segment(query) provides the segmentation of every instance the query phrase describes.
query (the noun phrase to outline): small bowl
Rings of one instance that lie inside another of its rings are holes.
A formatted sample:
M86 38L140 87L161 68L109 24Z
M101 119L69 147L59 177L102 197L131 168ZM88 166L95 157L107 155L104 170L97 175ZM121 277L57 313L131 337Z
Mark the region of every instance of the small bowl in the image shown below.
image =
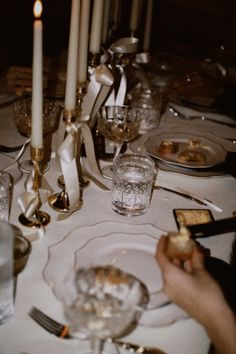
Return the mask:
M18 275L19 273L23 271L27 263L29 255L30 255L32 247L30 241L22 235L17 234L14 238L14 250L13 254L14 260L14 264L13 268L14 272L14 276Z
M32 111L31 110L32 102L31 98L24 98L18 100L14 102L13 106L14 118L14 122L20 134L29 137L31 136L32 117L31 116ZM43 134L51 133L56 129L60 118L61 106L57 103L51 100L45 98L43 101Z

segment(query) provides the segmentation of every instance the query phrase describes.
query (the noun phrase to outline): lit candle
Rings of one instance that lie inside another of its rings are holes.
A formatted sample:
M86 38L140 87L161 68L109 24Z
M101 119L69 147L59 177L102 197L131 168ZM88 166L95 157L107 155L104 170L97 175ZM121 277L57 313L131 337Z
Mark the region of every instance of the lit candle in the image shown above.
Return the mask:
M140 4L140 0L133 0L132 5L131 13L130 24L130 29L132 33L133 34L138 28L139 11Z
M33 65L32 72L33 70L32 83L32 118L31 141L31 146L34 148L43 148L43 125L42 121L43 109L42 85L43 69L43 47L42 43L43 29L42 21L40 19L42 11L42 4L40 0L37 0L34 4L34 8L33 10L35 18L34 24L33 45Z
M78 82L83 82L87 80L88 58L88 42L89 22L90 0L82 0L81 9L80 26L79 35L79 39L78 60Z
M102 37L102 43L105 44L107 40L108 34L109 25L110 11L110 0L104 0L104 9L103 20Z
M96 54L100 53L101 42L102 26L103 14L103 10L104 0L94 0L91 29L90 38L90 45L89 49L91 53Z
M68 51L67 68L66 86L65 93L65 111L72 112L75 110L76 104L76 93L77 75L78 53L78 49L79 27L80 5L80 0L72 0L71 11L70 31Z
M144 37L143 44L143 49L144 51L148 51L150 46L151 27L152 21L152 16L153 0L146 0L148 1L147 8L146 16L145 27Z

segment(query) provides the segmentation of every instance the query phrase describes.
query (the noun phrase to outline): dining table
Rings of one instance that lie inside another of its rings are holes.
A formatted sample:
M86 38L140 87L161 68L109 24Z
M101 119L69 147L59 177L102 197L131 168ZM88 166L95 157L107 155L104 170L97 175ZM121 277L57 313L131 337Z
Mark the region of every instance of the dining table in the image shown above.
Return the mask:
M186 191L212 203L208 205L200 205L193 199L188 199L178 194L159 189L153 189L150 206L146 214L134 217L121 216L113 211L111 205L111 181L100 179L109 188L103 189L96 181L96 177L91 179L88 187L83 190L83 204L81 209L69 215L59 213L50 207L46 201L40 209L50 214L50 221L41 234L35 237L36 230L23 226L19 221L20 209L18 201L25 190L25 182L28 175L19 171L18 161L14 160L18 153L0 153L1 169L4 169L14 177L14 185L10 217L9 222L19 228L23 234L32 241L32 250L25 268L15 279L15 306L13 316L4 324L0 325L0 354L77 354L89 349L89 342L84 339L62 339L48 332L36 323L29 315L31 308L35 306L57 321L63 323L67 323L59 288L63 287L65 274L73 267L75 258L80 265L80 255L89 265L95 258L102 263L102 258L108 256L103 249L109 246L110 253L113 245L121 251L123 242L132 253L129 259L124 259L130 271L134 268L141 273L151 287L156 288L161 280L161 274L154 255L159 236L177 230L173 209L208 209L215 220L231 217L236 209L236 178L228 171L220 171L214 172L214 168L200 169L186 168L182 170L177 167L154 158L157 168L156 185L163 185ZM210 341L205 328L176 305L172 303L147 313L143 313L135 328L120 340L145 346L158 348L167 354L208 354ZM181 134L206 139L221 147L226 152L236 152L236 145L233 141L236 137L236 129L220 123L236 123L233 118L214 112L209 112L205 114L217 121L197 120L184 120L173 114L168 105L161 117L159 127L140 136L128 145L130 153L141 152L148 153L146 141L152 137L168 134L174 135ZM0 107L0 120L1 144L14 146L24 143L27 138L19 134L14 124L13 103L8 102ZM199 238L197 242L210 251L211 256L230 264L232 246L235 236L234 231L212 237ZM56 131L53 136L50 166L44 177L52 193L61 191L56 181L62 173L55 152ZM173 103L174 107L187 116L199 114L196 110ZM29 157L28 147L19 160ZM10 167L6 167L6 158L13 162ZM82 165L86 167L86 157L81 157ZM100 160L100 165L106 165L108 161ZM126 349L119 349L125 353Z

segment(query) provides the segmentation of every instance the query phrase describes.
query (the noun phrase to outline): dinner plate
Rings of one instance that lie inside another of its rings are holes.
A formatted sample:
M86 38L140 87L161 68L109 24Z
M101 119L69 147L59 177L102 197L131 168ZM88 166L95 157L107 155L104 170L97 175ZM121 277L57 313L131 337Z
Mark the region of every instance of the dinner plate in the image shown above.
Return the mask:
M63 238L62 241L49 247L48 251L48 261L44 268L43 275L45 280L52 289L55 296L62 302L65 295L65 281L69 273L75 269L82 267L111 264L123 270L132 274L141 280L147 287L151 298L149 309L143 312L139 320L139 325L154 327L167 325L176 321L187 317L186 313L174 304L170 303L166 304L167 299L162 290L163 281L160 269L156 261L154 256L158 240L165 232L157 228L151 224L138 225L134 224L127 224L116 222L106 221L96 224L82 227L78 227ZM157 308L153 309L153 303ZM165 306L160 307L158 306L165 304Z
M183 133L177 132L179 133L167 133L151 136L145 143L145 147L148 154L164 162L187 168L208 168L224 162L227 154L223 147L216 143L205 138L190 134ZM178 145L178 151L174 153L170 154L164 154L160 152L160 145L165 141L170 141ZM200 154L206 158L202 161L183 161L180 155L186 153L193 154Z

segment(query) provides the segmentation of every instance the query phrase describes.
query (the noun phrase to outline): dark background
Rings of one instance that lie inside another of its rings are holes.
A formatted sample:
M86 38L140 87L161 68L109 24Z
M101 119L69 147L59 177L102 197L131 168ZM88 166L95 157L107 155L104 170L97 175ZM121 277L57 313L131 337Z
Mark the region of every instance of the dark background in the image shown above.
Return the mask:
M221 62L236 65L236 23L235 19L236 13L236 0L154 0L152 33L150 51L168 52L193 58L203 58L210 57L214 60L220 60ZM33 18L33 0L12 0L1 4L0 39L0 71L11 65L32 66L32 40ZM48 56L56 56L67 47L69 34L70 10L71 0L43 0L44 46L44 54ZM120 0L122 11L121 20L117 29L113 33L112 39L130 35L129 27L131 0ZM143 4L139 29L135 35L140 38L142 44L142 36L146 6L146 0L142 0Z

